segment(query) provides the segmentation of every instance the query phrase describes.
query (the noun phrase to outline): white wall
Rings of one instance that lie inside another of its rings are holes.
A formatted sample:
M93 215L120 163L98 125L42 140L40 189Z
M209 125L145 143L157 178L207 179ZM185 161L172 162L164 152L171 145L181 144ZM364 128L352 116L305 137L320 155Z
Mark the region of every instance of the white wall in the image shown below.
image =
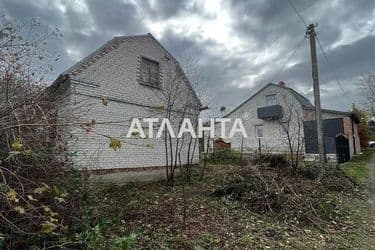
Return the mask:
M78 126L72 126L71 131L72 136L69 142L69 148L72 161L78 168L101 169L165 166L165 150L163 138L157 139L127 139L125 136L132 118L154 117L160 116L161 112L154 109L165 104L161 90L139 84L139 70L141 55L159 62L161 74L161 88L165 88L170 83L175 75L176 63L171 57L166 58L167 54L151 37L145 37L127 38L115 49L105 54L96 62L77 72L71 77L71 109L74 113L74 122L85 122L90 123L93 119L96 123L91 132L87 132ZM109 148L110 139L104 136L109 136L123 141L122 148L115 151ZM182 83L180 92L193 96L190 88ZM182 163L186 163L187 143L182 149ZM198 163L199 158L197 142L193 163ZM108 98L108 104L104 105L101 97ZM198 106L196 99L192 98L188 101ZM102 124L109 122L119 122L110 124Z
M284 152L288 151L287 144L284 131L281 127L279 120L273 121L258 119L257 116L257 108L267 106L266 101L266 95L276 94L277 104L282 105L283 107L284 117L288 117L288 110L287 106L293 106L295 114L299 113L302 117L302 106L292 94L285 88L275 85L270 85L264 89L228 116L228 118L242 118L248 137L249 138L244 138L243 145L244 152L253 152L258 150L259 142L258 138L256 138L255 130L255 126L263 124L263 137L261 140L262 150L272 152ZM238 135L231 139L226 137L226 140L231 142L234 149L240 150L242 137ZM292 121L290 131L296 130L295 123L294 125L295 116L292 116ZM219 135L219 129L216 125L216 135ZM227 131L227 136L229 133L229 128ZM303 127L301 132L303 136ZM231 128L231 125L227 127Z

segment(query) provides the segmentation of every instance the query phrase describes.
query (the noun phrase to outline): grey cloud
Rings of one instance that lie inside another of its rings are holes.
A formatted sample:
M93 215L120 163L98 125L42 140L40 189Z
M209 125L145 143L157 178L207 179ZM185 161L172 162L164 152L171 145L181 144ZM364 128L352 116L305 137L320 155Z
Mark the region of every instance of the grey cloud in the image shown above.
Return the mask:
M152 5L149 0L138 1L138 4L147 14L150 19L159 20L167 19L179 15L183 12L199 12L199 9L197 5L188 0L171 0L155 1Z
M91 15L95 23L95 28L101 33L108 34L118 33L127 34L144 33L146 30L142 22L142 18L137 11L136 6L131 3L126 3L121 1L115 0L108 0L104 1L100 0L90 0L85 2L88 6Z
M199 58L199 67L204 87L213 95L220 104L230 109L242 102L269 81L284 81L310 98L312 98L310 56L308 40L299 48L291 61L278 76L277 73L293 49L304 37L305 27L286 0L272 0L260 1L234 0L230 2L224 1L222 8L229 13L232 26L228 28L245 44L241 49L244 53L224 55L220 50L220 44L214 40L204 40L194 35L187 36L171 28L162 33L161 43L177 58L184 53L189 53ZM151 32L145 25L145 20L161 22L177 17L181 19L189 15L199 15L207 21L215 17L201 9L201 5L185 0L180 1L164 0L156 1L152 4L147 0L136 1L133 3L120 0L101 1L97 0L81 0L88 6L88 13L82 14L71 1L62 2L65 8L65 13L58 8L57 3L52 1L45 7L37 1L0 0L0 8L6 14L16 19L28 19L39 16L41 23L60 28L65 38L55 43L52 47L62 51L62 61L56 64L56 76L74 63L76 58L66 52L69 49L84 57L115 35L127 35ZM374 17L375 1L369 0L354 1L350 0L337 1L337 6L333 1L313 0L292 0L303 16L307 23L318 22L318 35L326 50L330 65L326 63L323 55L319 51L319 65L323 104L328 108L346 109L354 101L360 102L360 93L355 86L355 78L359 75L375 70L375 63L371 52L375 49L375 38L369 34L357 41L330 49L333 44L340 40L347 29L359 30ZM349 97L339 98L342 94L336 84L336 77L338 77ZM276 55L276 57L256 64L255 59L261 59L269 53ZM246 58L246 53L253 55L255 51L256 58Z
M233 108L238 102L238 100L246 99L247 96L251 94L250 89L241 89L231 85L230 83L245 75L257 70L249 68L243 63L241 58L234 57L230 58L221 57L220 55L211 53L207 48L211 47L216 45L214 41L197 42L194 38L182 37L171 30L168 30L164 35L161 41L170 52L178 58L180 58L186 52L189 56L198 57L198 62L201 79L201 83L207 91L209 93L215 97L219 104L227 107L228 108Z
M319 71L322 85L328 82L338 79L339 80L344 80L352 78L355 76L361 75L371 71L375 70L375 64L373 56L370 51L375 49L375 36L368 36L352 44L340 46L330 51L326 51L328 63L318 45ZM309 72L311 72L309 57L308 59L284 71L281 77L303 81L311 78Z
M14 18L17 20L29 20L32 18L39 18L45 25L49 25L60 26L63 21L63 17L62 13L58 10L54 4L46 6L41 5L34 1L10 0L2 0L0 2L1 12L5 12L9 16Z

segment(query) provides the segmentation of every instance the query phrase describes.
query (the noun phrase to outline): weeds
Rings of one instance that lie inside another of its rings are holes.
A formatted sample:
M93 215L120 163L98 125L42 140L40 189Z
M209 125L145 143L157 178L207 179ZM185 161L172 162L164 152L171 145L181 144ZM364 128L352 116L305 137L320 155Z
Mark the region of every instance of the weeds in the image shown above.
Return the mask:
M375 152L373 149L368 149L363 151L362 150L362 154L354 156L352 160L344 164L343 165L343 170L346 176L352 178L355 183L359 185L365 185L367 184L368 174L368 169L366 165L366 161L367 163Z
M322 178L313 180L300 175L289 175L287 171L279 168L251 167L246 167L240 176L235 176L234 178L226 179L223 184L213 192L213 196L224 197L231 200L241 201L248 210L256 213L265 214L279 218L281 220L287 220L314 226L320 228L326 223L332 220L344 222L345 215L345 211L341 209L342 203L339 197L349 195L358 195L358 191L355 184L350 179L346 177L342 171L335 168L327 170Z
M246 162L245 161L242 157L241 159L241 153L233 150L217 150L210 154L208 161L211 164L225 164L238 165L242 165Z

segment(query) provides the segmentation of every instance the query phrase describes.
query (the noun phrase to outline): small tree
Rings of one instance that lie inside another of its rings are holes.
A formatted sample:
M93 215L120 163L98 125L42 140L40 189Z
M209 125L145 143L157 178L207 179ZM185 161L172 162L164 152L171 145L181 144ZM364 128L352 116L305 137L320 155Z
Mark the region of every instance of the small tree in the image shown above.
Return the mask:
M186 75L177 61L172 61L172 68L164 76L165 82L162 87L163 88L154 91L155 103L155 107L153 111L153 116L157 116L160 118L166 118L171 122L172 130L178 132L172 135L166 125L164 129L164 141L166 172L166 176L168 185L174 185L175 173L178 168L185 167L185 173L190 173L191 165L197 152L198 143L197 139L185 134L181 138L177 138L177 134L183 124L184 118L190 118L194 129L197 125L197 120L200 110L200 103L198 99L195 95ZM183 154L186 154L186 158L183 158Z
M284 145L286 145L288 149L290 160L290 165L292 173L295 173L298 168L302 155L304 148L305 139L304 135L303 126L303 112L298 102L293 98L289 98L285 95L283 98L283 118L279 120L279 124L281 129L282 134L281 137Z
M369 119L369 115L367 111L363 110L360 109L353 106L352 111L352 112L355 116L359 118L360 123L358 125L358 134L360 142L360 146L363 148L367 148L369 144L370 133L368 123Z

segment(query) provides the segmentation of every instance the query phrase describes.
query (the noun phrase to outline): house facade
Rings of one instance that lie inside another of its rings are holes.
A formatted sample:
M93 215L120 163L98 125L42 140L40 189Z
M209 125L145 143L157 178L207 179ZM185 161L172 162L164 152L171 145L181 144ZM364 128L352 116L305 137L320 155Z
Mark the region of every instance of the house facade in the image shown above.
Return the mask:
M166 118L166 112L177 120L182 117L198 117L201 103L176 59L150 34L144 35L116 37L60 75L53 84L51 88L64 88L64 100L59 109L57 117L59 124L71 124L62 128L62 134L67 141L69 158L77 169L86 169L98 172L110 172L116 170L137 170L159 168L166 165L166 149L164 135L160 138L141 138L136 134L130 138L126 137L132 118ZM187 152L195 155L190 157L193 164L197 163L199 159L198 148L188 149L186 143L181 149L181 163L185 164L187 160ZM160 120L151 127L155 135L160 127ZM146 135L151 129L150 125L142 124ZM172 140L170 145L175 145L176 141Z
M241 134L237 134L232 138L222 138L226 142L231 143L231 148L237 150L250 153L254 152L289 153L291 146L295 152L297 150L307 157L314 157L318 154L317 147L317 143L315 113L315 109L309 100L291 88L287 87L283 81L278 84L269 83L225 116L225 118L241 118L248 137L244 138ZM325 146L328 157L338 161L337 154L340 151L345 150L345 159L352 157L355 154L360 152L360 148L357 127L358 120L350 113L332 110L327 110L323 109L322 114L324 122ZM342 135L344 137L344 150L339 142L336 146L337 138ZM216 135L220 134L218 126L217 128Z

